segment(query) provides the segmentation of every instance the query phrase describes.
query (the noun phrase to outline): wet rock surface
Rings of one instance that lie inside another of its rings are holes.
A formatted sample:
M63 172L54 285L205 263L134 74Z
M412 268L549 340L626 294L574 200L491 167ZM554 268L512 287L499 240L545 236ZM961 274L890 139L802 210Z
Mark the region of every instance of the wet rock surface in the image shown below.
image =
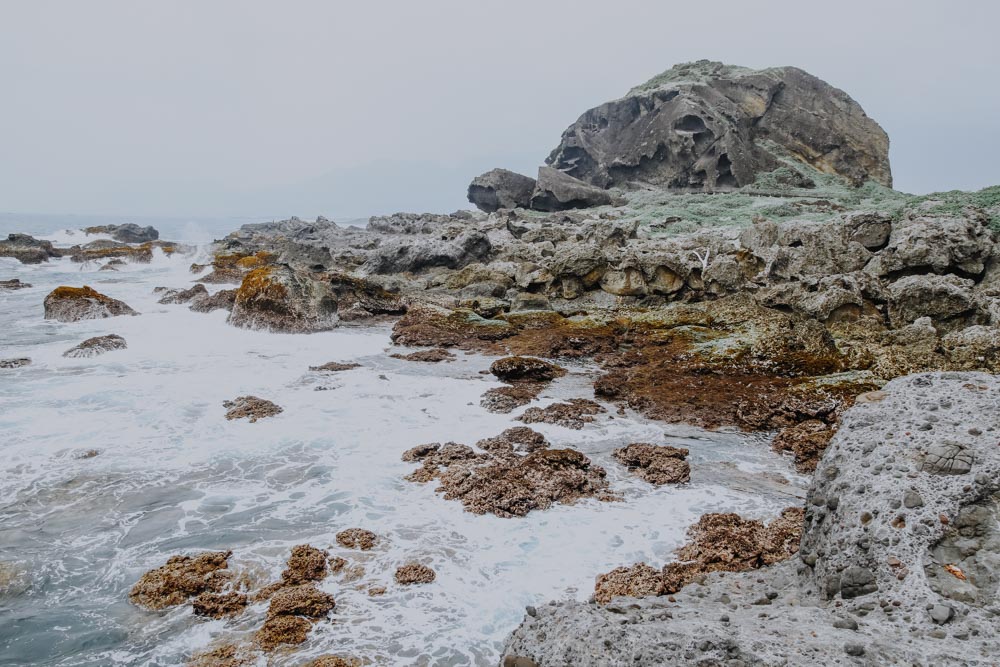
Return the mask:
M0 369L13 369L27 366L31 364L31 359L26 357L20 358L12 358L0 359Z
M658 485L670 483L681 483L690 481L690 465L684 460L689 453L687 449L643 443L634 443L613 452L613 457L631 470L639 477L653 484Z
M190 302L190 310L203 313L211 312L215 310L224 310L231 311L235 302L236 296L236 290L231 290L223 289L211 294L204 294L193 298Z
M206 592L217 593L230 581L231 574L228 570L228 562L231 552L208 552L193 556L172 556L164 566L145 573L129 592L129 601L144 608L156 610L185 603L191 598Z
M942 665L987 664L997 652L1000 625L988 599L996 581L996 506L998 493L1000 380L988 374L951 372L922 374L892 380L878 399L861 401L843 415L840 427L820 461L808 495L798 556L745 574L718 572L699 577L670 596L611 599L620 590L647 595L664 584L651 566L626 568L605 579L608 606L569 602L539 606L508 639L504 657L520 656L540 664L614 665L621 664L710 664L738 660L746 664L901 664ZM707 529L703 536L684 548L682 558L710 556L710 563L745 562L744 538L728 541L721 550ZM969 454L972 462L964 472L943 474L922 468L929 456L943 460L936 448L945 440ZM778 533L786 545L792 534L790 525ZM738 533L747 538L757 531L744 525Z
M444 361L450 361L455 359L455 355L447 350L442 348L435 348L428 350L422 350L406 354L395 354L389 355L394 358L409 361L432 363L438 363Z
M15 291L20 289L31 288L31 284L22 282L20 279L10 279L8 280L0 280L0 290Z
M247 419L251 424L260 419L277 415L283 412L283 408L270 401L253 396L242 396L223 403L223 407L227 409L226 420Z
M376 534L368 530L360 528L351 528L336 533L336 539L337 543L345 548L358 549L365 551L372 549L378 541Z
M467 511L478 514L492 513L503 518L522 516L533 510L547 508L556 503L572 503L583 498L593 497L611 499L605 469L593 465L588 457L572 449L548 449L543 437L529 429L514 428L497 437L482 440L476 445L486 450L478 452L467 446L455 443L420 445L404 452L402 460L422 465L406 479L416 482L439 481L437 491L443 493L445 499L461 501Z
M139 314L122 301L117 300L100 293L88 286L79 288L62 286L55 289L44 300L45 319L52 319L64 322L72 322L93 319L100 319L124 315L135 315Z
M201 298L208 297L208 291L203 284L197 284L190 288L182 290L167 290L157 303L163 304L183 304L188 303L197 298Z
M8 257L15 258L23 264L38 264L47 261L51 258L61 256L61 251L55 249L51 242L40 240L25 234L9 234L6 240L0 240L0 257Z
M356 369L361 367L361 364L355 363L329 362L318 366L310 366L310 370L316 372L339 372Z
M76 358L88 358L96 356L112 351L126 349L127 343L123 337L113 334L90 338L63 353L63 357Z
M492 363L489 371L501 381L512 383L521 382L547 382L566 374L565 369L544 360L535 358L515 356L502 358Z
M589 399L575 398L564 402L554 403L544 408L532 407L524 411L517 419L527 424L540 423L546 423L553 424L580 431L586 425L595 422L595 416L607 411L601 405Z
M159 240L159 231L151 226L142 227L134 223L126 223L118 225L114 224L88 227L82 230L87 234L109 234L117 241L124 243L135 243L139 244Z
M434 570L427 566L419 563L408 563L397 568L394 577L398 584L407 585L431 583L436 579L436 574Z

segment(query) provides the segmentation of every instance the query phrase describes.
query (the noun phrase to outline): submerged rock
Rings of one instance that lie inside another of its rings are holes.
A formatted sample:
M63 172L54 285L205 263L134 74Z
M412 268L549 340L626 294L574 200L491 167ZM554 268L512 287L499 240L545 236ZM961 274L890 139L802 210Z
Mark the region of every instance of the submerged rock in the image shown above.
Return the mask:
M395 354L389 355L395 358L410 361L436 363L455 359L455 355L447 350L440 348L433 348L435 349L423 350L407 354Z
M361 667L364 663L360 660L353 658L346 658L338 656L325 655L317 658L308 663L303 667Z
M320 590L312 583L284 587L272 596L268 610L268 617L287 615L294 615L317 619L325 617L335 606L335 601L333 596Z
M11 369L18 368L30 365L33 361L29 358L24 357L22 358L16 358L0 359L0 369Z
M76 358L87 358L97 356L112 351L126 349L127 345L123 337L113 334L90 338L63 353L63 357Z
M232 575L228 570L228 560L232 552L206 552L194 557L188 556L172 556L164 566L145 573L133 587L128 596L131 603L149 609L156 610L181 604L193 597L206 592L218 593L229 582Z
M63 322L71 322L90 319L100 319L124 315L139 315L133 309L123 302L102 294L88 286L78 288L62 286L52 291L44 300L45 319L53 319Z
M653 484L658 485L670 483L682 483L690 481L690 465L684 460L689 453L687 449L641 443L635 443L613 451L613 457L631 470L639 477Z
M427 566L422 564L413 562L404 565L397 568L394 576L397 583L404 585L431 583L436 579L436 574L434 570Z
M232 643L225 643L195 654L187 664L187 667L254 667L258 662L258 655L250 647L242 646Z
M315 372L338 372L360 368L362 364L354 363L329 362L319 366L310 366L309 369Z
M223 407L227 409L226 419L231 420L247 418L252 424L260 419L277 415L283 412L283 408L270 401L249 395L223 402Z
M351 528L336 533L336 539L337 543L346 548L354 548L366 551L372 549L377 541L377 537L374 532L359 528Z
M549 444L543 435L528 427L514 427L507 429L497 436L480 440L476 443L477 447L488 452L499 453L530 453L534 451L547 448Z
M13 291L32 287L32 284L24 283L18 279L11 279L9 280L0 280L0 290L8 290Z

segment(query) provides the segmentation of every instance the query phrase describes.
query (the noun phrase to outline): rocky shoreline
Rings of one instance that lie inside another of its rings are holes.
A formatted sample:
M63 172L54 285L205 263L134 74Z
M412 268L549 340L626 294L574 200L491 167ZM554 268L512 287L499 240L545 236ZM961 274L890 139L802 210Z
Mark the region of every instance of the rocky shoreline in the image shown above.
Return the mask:
M663 423L766 433L801 473L815 473L804 507L792 507L768 523L731 514L707 514L694 526L677 562L628 564L595 576L595 600L534 606L506 644L503 667L572 664L986 664L997 650L997 449L1000 354L1000 188L916 197L893 191L886 133L846 94L793 67L754 71L704 61L680 66L580 116L534 179L497 168L472 180L467 196L479 211L374 216L364 229L296 219L244 226L216 243L211 263L191 265L193 285L157 288L160 304L185 305L197 313L226 309L230 326L292 334L327 331L346 324L392 324L391 342L400 348L426 348L389 355L413 363L450 363L458 350L502 356L487 370L504 384L482 394L480 406L523 423L470 446L453 442L420 444L399 454L415 466L407 481L438 484L437 491L472 512L510 519L586 498L618 502L604 469L573 448L556 449L528 425L553 424L576 430L630 411ZM250 646L226 645L191 664L247 664L255 651L302 643L336 603L312 583L346 565L307 545L298 546L281 581L257 592L230 577L227 552L175 557L136 584L131 600L152 610L192 602L196 615L239 615L250 599L270 600L266 621ZM130 225L84 230L113 237L66 249L16 233L0 244L0 255L35 264L67 255L76 262L105 262L102 271L182 250L151 229ZM623 443L613 453L616 463L650 484L685 484L700 473L686 462L689 450L647 442ZM62 286L45 297L45 318L65 322L140 314L124 303L87 287ZM542 406L532 405L569 360L586 361L600 370L590 392ZM282 406L251 394L225 402L226 419L281 419ZM121 336L109 335L86 340L64 356L87 357L128 347ZM394 577L399 585L434 582L435 570L414 561L400 566ZM342 547L372 548L376 536L364 531L336 536ZM310 369L316 374L349 371L358 365L333 362ZM316 576L296 577L295 558L315 561ZM9 291L25 286L17 280L0 282ZM17 368L30 360L10 359L0 365Z

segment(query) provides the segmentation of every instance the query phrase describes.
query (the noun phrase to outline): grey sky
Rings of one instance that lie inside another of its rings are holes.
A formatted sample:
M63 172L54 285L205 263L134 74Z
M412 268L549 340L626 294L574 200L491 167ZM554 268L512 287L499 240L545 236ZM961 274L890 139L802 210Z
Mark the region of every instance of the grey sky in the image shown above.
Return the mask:
M587 108L613 98L677 62L707 58L748 66L797 65L847 91L888 131L897 188L912 192L1000 185L999 4L985 1L870 0L743 2L476 0L365 1L275 0L0 0L0 211L153 215L355 216L399 210L451 210L464 205L464 188L473 175L497 165L531 173L557 143L562 130Z

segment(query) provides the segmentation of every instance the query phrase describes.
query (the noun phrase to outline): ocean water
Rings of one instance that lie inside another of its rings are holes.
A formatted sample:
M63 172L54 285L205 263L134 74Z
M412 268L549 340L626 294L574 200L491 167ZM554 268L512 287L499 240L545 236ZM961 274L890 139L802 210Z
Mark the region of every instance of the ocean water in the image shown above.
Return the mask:
M183 305L159 305L153 287L190 287L189 264L209 257L204 245L193 256L162 256L109 273L63 259L31 267L0 257L0 279L18 278L34 287L0 294L0 358L30 356L31 366L0 372L0 665L180 665L215 641L248 641L267 611L258 603L234 620L205 620L193 616L189 605L154 613L129 604L126 593L143 572L163 564L171 555L232 549L230 565L262 584L277 579L292 546L306 542L365 566L365 576L351 583L332 576L320 584L338 603L330 621L318 623L304 646L272 655L269 665L297 665L324 653L356 656L385 665L495 665L505 636L522 620L525 605L589 597L597 574L633 561L667 562L688 528L704 512L729 511L767 519L798 501L803 480L769 449L766 437L659 424L634 415L607 414L581 431L537 424L553 446L577 448L605 468L624 502L585 501L511 519L472 515L426 486L403 480L414 466L400 461L401 452L422 442L474 442L520 423L480 408L479 395L500 384L481 372L492 358L462 353L453 363L425 364L392 359L388 326L355 327L311 335L280 335L228 327L225 312L194 314ZM687 485L656 488L630 475L610 458L612 450L634 441L681 445L690 448L694 479ZM142 315L67 324L43 320L43 297L57 285L86 285L126 302ZM248 393L269 399L285 408L281 415L252 424L224 419L223 401ZM540 404L575 396L592 397L593 365L569 364L570 374L552 383ZM65 359L61 353L88 337L112 333L125 337L129 348L90 359ZM391 579L396 566L415 559L437 570L435 583L401 588ZM333 535L349 526L371 529L382 538L374 550L362 553L339 548ZM194 223L174 229L171 240L203 243L226 232ZM320 376L307 368L333 360L362 364L357 370ZM786 488L764 481L776 473L792 481ZM77 236L58 231L48 237L71 243ZM386 586L385 596L369 597L371 586Z

